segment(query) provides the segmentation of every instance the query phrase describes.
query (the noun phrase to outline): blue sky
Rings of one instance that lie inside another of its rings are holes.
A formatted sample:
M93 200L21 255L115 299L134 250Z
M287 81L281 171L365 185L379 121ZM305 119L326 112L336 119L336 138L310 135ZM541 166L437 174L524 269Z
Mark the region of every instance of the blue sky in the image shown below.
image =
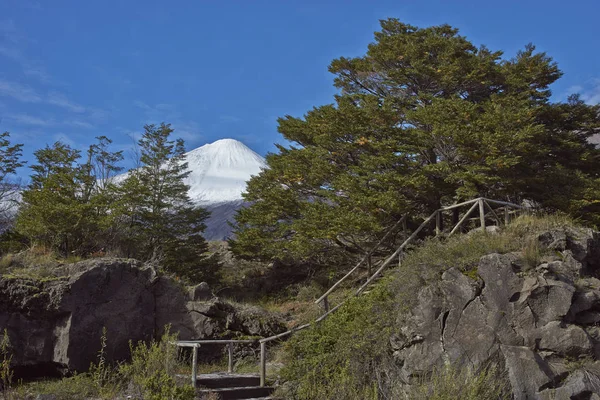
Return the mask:
M600 1L483 1L323 0L219 1L85 0L0 0L0 131L9 131L15 142L25 143L26 158L31 160L33 151L58 139L83 150L100 134L114 139L116 149L130 149L132 141L130 135L141 132L144 123L170 122L189 149L226 137L239 139L262 155L274 150L273 143L283 142L276 130L276 118L288 114L300 116L314 106L330 103L335 92L327 66L336 56L361 56L372 39L380 19L395 17L419 27L447 23L456 27L473 42L504 51L509 58L530 41L553 57L566 75L553 86L554 100L563 100L570 92L580 92L589 103L600 103Z

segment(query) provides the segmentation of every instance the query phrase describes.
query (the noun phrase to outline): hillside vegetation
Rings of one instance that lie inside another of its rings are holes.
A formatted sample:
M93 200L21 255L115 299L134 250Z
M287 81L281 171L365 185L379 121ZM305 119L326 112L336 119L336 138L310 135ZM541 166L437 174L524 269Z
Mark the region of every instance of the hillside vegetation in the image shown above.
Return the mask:
M437 369L432 375L426 374L406 394L399 372L401 366L394 359L390 339L402 329L403 323L418 300L419 289L440 281L443 272L455 267L473 279L477 280L477 267L482 256L493 253L518 253L525 272L542 262L546 256L556 254L553 250L538 245L538 234L545 232L577 226L571 218L564 216L553 215L548 216L523 216L516 220L499 234L476 232L443 240L432 238L407 254L399 268L390 272L370 293L355 298L329 317L315 326L297 334L286 345L286 366L282 374L288 382L284 387L285 398L296 399L432 399L490 399L510 398L508 381L501 365L487 365L480 370L472 371L453 365Z

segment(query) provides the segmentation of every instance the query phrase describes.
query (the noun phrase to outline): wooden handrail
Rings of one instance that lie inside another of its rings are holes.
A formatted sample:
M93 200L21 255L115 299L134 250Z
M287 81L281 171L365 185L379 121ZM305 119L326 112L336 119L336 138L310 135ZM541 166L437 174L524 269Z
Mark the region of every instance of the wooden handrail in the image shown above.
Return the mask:
M448 206L442 207L439 209L437 210L446 211L451 210L466 205L478 202L481 198L478 198L474 199L466 201Z
M188 340L173 342L170 344L174 344L178 347L188 347L192 348L192 373L191 379L193 387L196 388L197 376L197 365L198 349L203 344L226 344L228 347L228 373L233 373L233 344L238 343L259 343L258 339L243 340L231 339L218 340L208 339L206 340Z
M453 235L462 225L467 219L472 212L478 207L478 203L476 201L465 214L451 231L448 235L449 236Z
M401 219L396 222L387 232L379 242L361 259L358 264L354 267L346 274L326 291L322 296L318 298L315 302L317 304L321 302L325 299L342 283L360 267L379 247L397 227L405 221L407 217L405 214Z
M360 294L364 289L366 287L399 255L405 247L409 244L415 239L419 232L437 216L439 210L437 210L432 214L414 231L412 235L403 242L394 253L390 256L386 260L381 266L372 276L368 278L366 282L357 290L356 295Z
M302 330L311 326L311 323L306 323L308 324L301 325L297 327L291 329L285 332L265 338L259 340L259 343L266 343L286 336L297 331Z
M219 340L208 339L206 340L195 340L179 341L175 342L177 346L182 347L194 347L194 345L212 344L247 343L257 343L260 339L237 340L231 339L232 340L227 339Z

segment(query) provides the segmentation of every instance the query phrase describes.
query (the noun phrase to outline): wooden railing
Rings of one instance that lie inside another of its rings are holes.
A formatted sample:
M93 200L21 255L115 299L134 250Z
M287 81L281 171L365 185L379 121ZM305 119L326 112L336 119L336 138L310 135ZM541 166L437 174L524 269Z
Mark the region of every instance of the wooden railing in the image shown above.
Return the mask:
M511 203L487 199L482 197L434 210L432 214L421 223L417 228L396 250L393 254L389 256L373 274L370 274L365 283L355 292L357 296L382 273L405 249L410 244L415 240L420 232L435 219L435 231L436 235L442 234L443 212L453 210L470 205L472 205L468 210L452 229L448 235L450 236L457 232L464 224L472 213L478 208L479 210L479 222L481 229L486 230L486 207L500 226L502 222L491 205L491 204L500 205L504 210L504 224L510 223L510 214L522 209L521 206ZM343 277L332 285L324 294L315 301L316 304L322 303L326 313L316 321L324 319L330 312L338 308L345 300L333 309L329 310L329 305L328 296L353 274L365 259L362 260ZM406 222L406 214L388 232L380 242L375 246L375 250L382 243L386 236L392 232L401 221ZM369 257L374 250L368 253Z
M178 341L174 344L179 347L187 347L192 348L192 366L191 381L194 388L196 387L198 358L198 349L201 345L214 344L227 345L228 349L228 373L233 373L233 345L237 343L253 344L258 343L258 339L248 340L235 340L194 340Z
M366 262L371 266L371 257L401 224L406 232L407 215L405 215L392 226L380 240L352 269L336 282L320 297L314 302L322 305L325 312L313 322L301 325L282 333L258 340L212 340L178 341L176 346L193 348L193 354L192 381L195 387L197 366L197 349L203 344L227 344L229 357L229 373L233 372L233 343L260 343L260 385L264 386L266 382L266 347L268 343L309 327L313 324L322 321L348 301L352 297L360 295L374 280L378 278L393 261L400 258L401 253L414 241L425 227L435 221L435 236L443 235L443 212L452 211L469 205L471 206L453 227L447 235L449 237L459 231L476 209L479 216L475 218L484 232L486 228L486 216L491 215L498 225L509 223L512 216L524 209L516 204L479 197L475 199L437 209L416 228L391 255L386 258L372 275L369 267L368 276L365 282L350 296L346 298L334 307L330 308L328 297L337 289ZM504 217L502 222L496 211L503 209ZM495 211L492 205L500 206Z

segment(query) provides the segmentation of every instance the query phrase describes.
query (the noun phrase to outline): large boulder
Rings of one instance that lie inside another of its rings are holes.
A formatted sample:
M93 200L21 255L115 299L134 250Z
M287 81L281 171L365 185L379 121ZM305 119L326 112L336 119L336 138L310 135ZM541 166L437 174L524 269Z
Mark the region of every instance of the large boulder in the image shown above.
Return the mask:
M200 296L198 288L192 291L194 301L190 300L190 291L178 282L164 276L158 276L153 268L134 260L124 259L94 259L62 267L64 276L40 280L6 277L0 278L0 329L6 329L10 339L15 370L19 376L49 375L87 370L92 362L96 362L104 331L106 337L105 358L109 361L126 359L129 355L129 342L144 341L161 336L167 324L182 339L228 338L243 336L267 336L284 331L285 326L281 319L260 309L253 309L255 313L249 313L247 308L224 302L216 298Z
M520 254L492 254L482 257L477 268L477 280L466 276L454 267L444 272L440 281L424 287L416 294L417 300L409 315L397 319L402 322L391 341L395 358L401 367L400 377L410 385L411 381L448 363L477 370L494 362L505 369L514 399L587 399L599 392L600 376L597 359L600 355L600 259L600 235L592 230L567 228L542 233L538 237L541 246L551 250L552 255L536 268L523 271Z

